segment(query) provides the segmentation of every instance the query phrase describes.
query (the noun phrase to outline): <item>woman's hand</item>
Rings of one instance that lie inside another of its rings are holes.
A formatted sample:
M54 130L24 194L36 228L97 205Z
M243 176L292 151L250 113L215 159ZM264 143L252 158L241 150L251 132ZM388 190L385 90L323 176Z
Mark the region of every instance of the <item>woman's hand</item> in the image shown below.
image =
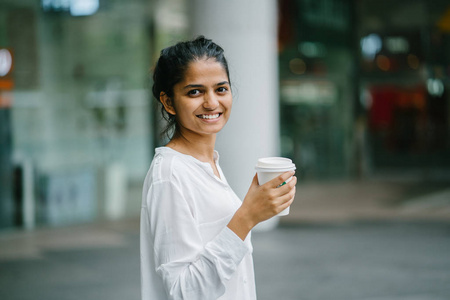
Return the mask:
M244 240L250 230L259 223L268 219L276 215L291 205L294 199L295 193L295 186L297 182L297 178L294 176L295 172L291 171L283 174L260 186L258 183L257 175L254 176L252 183L246 196L241 206L233 217L228 226L232 230L243 240ZM290 181L283 185L281 185L291 177L293 178Z
M295 195L295 187L297 180L295 176L293 176L296 172L290 171L283 174L260 186L258 183L257 175L254 176L253 181L240 209L245 210L248 217L255 225L276 215L286 208L291 205ZM294 177L288 182L282 186L280 186L292 176Z

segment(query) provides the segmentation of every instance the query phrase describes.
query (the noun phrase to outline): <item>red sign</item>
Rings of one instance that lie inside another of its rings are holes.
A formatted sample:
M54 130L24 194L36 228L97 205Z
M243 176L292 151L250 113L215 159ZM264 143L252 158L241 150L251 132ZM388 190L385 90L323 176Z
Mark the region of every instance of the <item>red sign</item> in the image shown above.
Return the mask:
M14 66L14 58L11 49L5 48L0 48L0 108L11 107L11 93L7 91L13 90L14 84L13 78L12 73Z
M0 48L0 90L10 90L13 88L14 84L12 76L12 73L14 65L13 55L11 49L5 48Z

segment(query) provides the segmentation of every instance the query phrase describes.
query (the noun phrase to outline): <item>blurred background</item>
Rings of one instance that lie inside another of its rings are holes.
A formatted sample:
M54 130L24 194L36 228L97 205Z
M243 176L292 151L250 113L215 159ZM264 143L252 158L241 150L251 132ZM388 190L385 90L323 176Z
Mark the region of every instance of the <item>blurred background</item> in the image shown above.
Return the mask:
M50 272L52 278L41 292L48 299L71 299L57 283L68 267L80 276L78 282L88 294L77 294L87 299L107 299L96 292L110 290L109 299L120 299L139 294L138 229L142 183L156 147L165 143L159 136L161 121L151 95L151 69L161 49L177 41L203 34L223 45L230 63L235 100L233 117L218 144L221 154L221 164L233 188L242 197L250 184L254 163L259 156L280 155L291 158L296 164L299 181L297 196L290 215L267 226L272 232L254 234L254 243L263 250L255 255L255 261L267 262L272 259L277 245L292 249L285 258L301 260L304 254L314 253L318 237L323 237L325 246L360 255L367 248L345 247L344 243L357 245L361 242L374 247L407 238L393 253L381 246L376 253L385 253L392 259L413 248L417 251L405 265L425 273L417 261L434 253L435 260L429 270L434 276L414 279L423 283L423 289L408 297L400 288L397 298L371 292L371 296L331 289L329 294L299 297L295 289L285 299L450 299L449 223L450 212L450 3L446 0L271 0L259 1L177 0L0 0L0 299L27 299L27 294L18 292L36 276ZM275 266L256 269L261 293L272 299L287 289L266 275L268 271L287 263L282 261ZM330 276L312 266L307 272L321 284ZM110 286L97 282L104 274L103 269L110 275L121 269L127 276L109 277ZM437 238L429 242L430 250L410 246L431 236ZM85 269L74 267L97 264L96 271L86 276ZM351 239L333 243L336 231ZM81 286L66 283L65 287L76 294ZM41 265L43 257L59 264ZM289 282L306 274L290 274ZM335 264L340 258L332 256L328 259ZM342 286L350 286L351 275ZM312 227L318 236L309 236ZM300 239L313 242L305 246ZM373 279L367 277L367 288Z

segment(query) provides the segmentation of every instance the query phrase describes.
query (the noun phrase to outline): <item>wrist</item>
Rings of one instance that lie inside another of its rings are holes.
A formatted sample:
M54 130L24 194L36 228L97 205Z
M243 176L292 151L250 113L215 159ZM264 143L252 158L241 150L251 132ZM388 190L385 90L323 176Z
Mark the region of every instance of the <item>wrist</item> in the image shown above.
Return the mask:
M241 225L249 231L253 229L253 227L257 225L258 222L254 221L252 217L251 216L250 212L243 207L241 206L236 212L237 218L241 219L240 220Z
M246 237L253 227L257 224L250 218L248 213L242 207L237 210L235 214L230 221L228 225L229 228L234 232L244 241Z

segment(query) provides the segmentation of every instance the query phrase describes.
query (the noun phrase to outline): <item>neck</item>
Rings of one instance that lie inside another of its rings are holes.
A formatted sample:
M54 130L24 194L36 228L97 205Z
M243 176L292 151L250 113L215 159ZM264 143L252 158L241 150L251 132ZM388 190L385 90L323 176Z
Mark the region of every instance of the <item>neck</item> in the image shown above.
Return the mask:
M216 134L212 134L206 136L192 135L181 132L180 133L176 133L169 143L166 146L171 148L181 153L190 155L201 161L206 162L214 162L214 150L215 146Z

